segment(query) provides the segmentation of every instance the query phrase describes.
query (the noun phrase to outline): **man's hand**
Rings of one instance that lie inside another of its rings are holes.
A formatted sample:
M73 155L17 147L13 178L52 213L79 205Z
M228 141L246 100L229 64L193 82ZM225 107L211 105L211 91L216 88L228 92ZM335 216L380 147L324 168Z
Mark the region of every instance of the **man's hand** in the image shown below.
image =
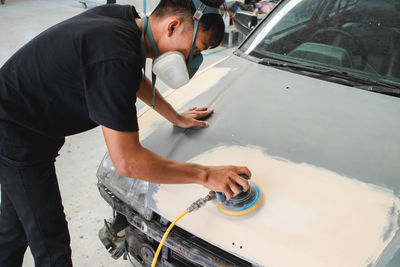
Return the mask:
M203 121L198 119L204 118L212 114L213 113L213 109L209 109L206 107L199 108L195 107L192 107L183 113L179 114L178 118L174 125L183 128L189 128L197 126L203 127L207 127L209 125L208 122Z
M207 167L207 178L204 182L203 186L209 189L217 192L221 192L225 193L227 201L234 196L238 195L241 191L237 184L239 184L246 192L249 188L249 184L247 180L238 175L243 174L247 175L250 180L251 173L247 167L229 166L217 166L213 167Z

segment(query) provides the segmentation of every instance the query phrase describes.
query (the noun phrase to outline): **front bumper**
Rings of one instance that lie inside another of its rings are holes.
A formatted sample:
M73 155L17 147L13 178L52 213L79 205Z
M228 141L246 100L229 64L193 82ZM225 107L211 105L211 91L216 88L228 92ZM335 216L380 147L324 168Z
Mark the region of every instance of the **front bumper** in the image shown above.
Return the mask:
M165 241L160 261L162 266L175 266L169 258L171 255L176 254L186 262L190 262L194 266L253 266L252 264L233 255L221 249L214 246L203 240L176 226ZM140 231L144 234L157 242L161 240L164 233L168 225L160 222L165 222L165 219L157 215L153 216L152 220L147 220L140 215L133 209L115 196L106 186L99 181L98 186L100 194L105 200L116 212L125 216L129 224ZM106 242L102 240L107 249L110 247L109 240ZM172 253L166 253L166 249L170 249Z

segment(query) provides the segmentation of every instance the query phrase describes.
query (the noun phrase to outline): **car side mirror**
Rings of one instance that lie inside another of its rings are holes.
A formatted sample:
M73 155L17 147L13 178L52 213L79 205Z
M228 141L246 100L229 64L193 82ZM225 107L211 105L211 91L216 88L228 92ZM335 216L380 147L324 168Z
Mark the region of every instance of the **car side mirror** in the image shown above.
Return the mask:
M254 14L249 12L241 11L237 11L234 16L234 25L238 31L245 35L248 35L251 30L256 26L258 22L257 15Z

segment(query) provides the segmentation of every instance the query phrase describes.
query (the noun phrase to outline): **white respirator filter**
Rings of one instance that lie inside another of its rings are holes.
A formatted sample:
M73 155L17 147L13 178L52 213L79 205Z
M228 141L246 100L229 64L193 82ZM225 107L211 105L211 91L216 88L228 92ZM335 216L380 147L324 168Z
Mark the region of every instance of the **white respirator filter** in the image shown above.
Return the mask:
M160 79L168 86L172 88L176 89L188 83L189 81L189 76L186 64L185 59L182 53L176 51L168 52L163 54L154 60L152 69L154 74Z

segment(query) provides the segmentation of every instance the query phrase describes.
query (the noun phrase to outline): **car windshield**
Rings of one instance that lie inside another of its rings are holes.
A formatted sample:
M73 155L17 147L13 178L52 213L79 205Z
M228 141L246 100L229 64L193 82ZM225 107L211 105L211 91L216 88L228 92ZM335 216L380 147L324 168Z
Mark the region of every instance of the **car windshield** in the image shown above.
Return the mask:
M335 70L371 81L390 86L400 88L400 0L283 0L269 15L240 48L243 53L262 59L274 59L315 68L326 68Z

